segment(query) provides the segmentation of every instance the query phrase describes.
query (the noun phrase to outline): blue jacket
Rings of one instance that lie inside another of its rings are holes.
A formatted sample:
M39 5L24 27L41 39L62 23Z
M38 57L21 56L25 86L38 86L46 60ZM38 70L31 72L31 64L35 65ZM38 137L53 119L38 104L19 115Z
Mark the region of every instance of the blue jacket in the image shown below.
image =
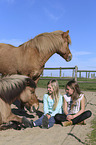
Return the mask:
M52 116L54 116L58 113L62 114L62 113L63 108L62 110L63 103L63 97L64 96L60 95L58 103L56 108L54 111L53 108L54 100L50 99L49 95L47 94L46 93L43 97L44 109L44 114L47 114L48 113Z

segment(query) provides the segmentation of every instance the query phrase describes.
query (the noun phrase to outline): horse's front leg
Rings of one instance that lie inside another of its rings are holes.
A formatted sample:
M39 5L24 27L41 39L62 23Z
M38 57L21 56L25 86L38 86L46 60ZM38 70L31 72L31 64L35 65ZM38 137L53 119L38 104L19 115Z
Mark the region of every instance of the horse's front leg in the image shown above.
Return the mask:
M0 121L1 123L0 124L4 123L8 123L10 121L17 121L21 123L22 123L22 118L16 115L11 112L11 107L8 103L4 102L1 98L0 101Z
M22 118L19 117L15 115L11 112L7 117L8 118L4 117L6 118L3 118L3 122L1 123L8 123L6 124L1 124L0 129L0 130L4 130L8 129L13 128L17 130L20 130L22 127ZM15 121L13 122L15 123L11 122L11 123L10 125L10 121Z
M16 121L20 123L22 123L22 117L20 117L16 115L11 112L10 113L8 117L7 115L6 122L12 121Z
M31 129L31 124L29 120L25 117L20 117L16 115L15 115L11 112L9 116L7 117L6 122L12 121L16 121L22 124L26 127L30 127Z
M16 121L20 123L27 124L29 123L29 120L25 117L20 117L16 115L11 112L11 107L8 103L4 102L1 98L0 100L0 125L4 123L8 123L10 121ZM28 127L28 125L25 125L25 127Z

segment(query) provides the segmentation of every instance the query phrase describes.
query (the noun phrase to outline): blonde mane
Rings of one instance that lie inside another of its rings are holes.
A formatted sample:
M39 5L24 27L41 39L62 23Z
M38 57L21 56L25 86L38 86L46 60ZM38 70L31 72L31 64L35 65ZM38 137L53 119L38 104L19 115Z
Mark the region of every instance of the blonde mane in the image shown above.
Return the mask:
M24 48L25 51L27 47L37 48L38 53L39 52L52 51L54 49L58 49L58 46L60 48L64 42L64 38L63 40L62 35L64 32L59 30L57 31L56 31L48 33L43 33L36 36L32 39L28 41L23 44L22 44ZM71 44L71 40L69 35L68 34L67 41L70 45Z

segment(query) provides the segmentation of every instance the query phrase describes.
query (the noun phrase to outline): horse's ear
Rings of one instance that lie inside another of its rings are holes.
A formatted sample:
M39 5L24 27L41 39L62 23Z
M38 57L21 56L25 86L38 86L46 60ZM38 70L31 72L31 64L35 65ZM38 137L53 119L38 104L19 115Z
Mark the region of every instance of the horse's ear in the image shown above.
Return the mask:
M65 33L64 31L62 37L65 38L68 36L69 31L68 29Z

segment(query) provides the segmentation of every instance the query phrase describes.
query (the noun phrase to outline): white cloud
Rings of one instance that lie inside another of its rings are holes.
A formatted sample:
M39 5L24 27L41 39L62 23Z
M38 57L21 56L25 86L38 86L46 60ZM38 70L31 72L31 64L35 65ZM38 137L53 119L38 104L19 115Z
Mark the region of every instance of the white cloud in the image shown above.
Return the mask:
M72 54L76 56L84 55L88 55L92 54L92 52L84 51L73 51L73 53Z
M52 19L52 20L56 20L56 21L60 19L63 15L62 13L60 14L61 13L57 14L51 11L46 8L44 8L44 10L48 17Z

